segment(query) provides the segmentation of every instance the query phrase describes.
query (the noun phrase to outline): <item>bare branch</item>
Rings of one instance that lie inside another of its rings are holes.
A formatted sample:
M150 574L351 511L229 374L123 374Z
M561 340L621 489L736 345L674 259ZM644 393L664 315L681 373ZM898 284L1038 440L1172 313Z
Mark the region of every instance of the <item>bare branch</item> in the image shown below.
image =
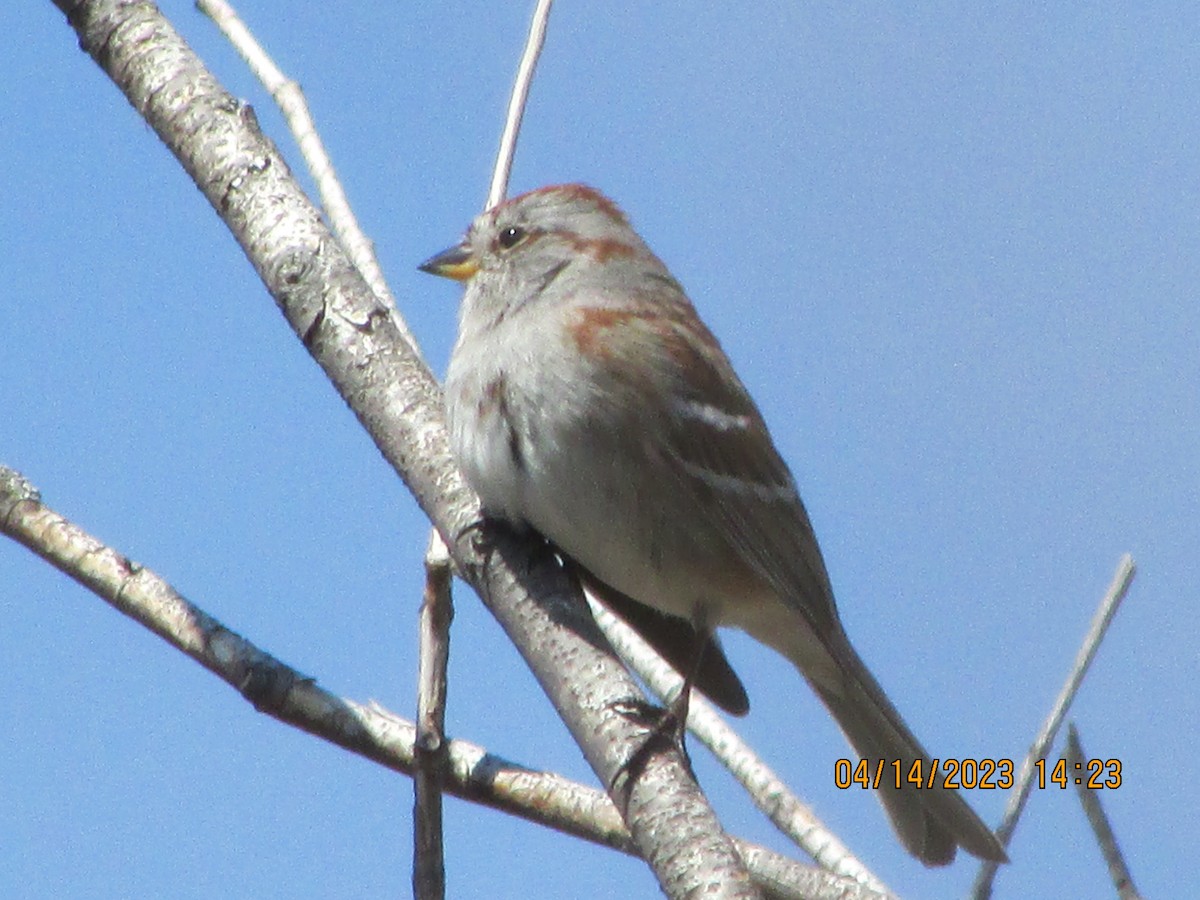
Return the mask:
M328 693L314 681L266 653L188 601L154 572L132 561L41 503L39 492L16 472L0 465L0 532L17 541L231 685L260 711L405 775L415 772L417 726L374 704L363 704ZM452 793L626 852L636 852L610 800L603 794L553 775L536 772L486 753L481 747L461 741L449 741L447 748L447 787Z
M861 884L882 895L890 895L889 889L816 816L811 810L725 721L710 702L701 694L695 692L690 701L688 727L716 756L743 786L758 807L786 835L813 858L823 869ZM673 697L684 680L630 627L589 594L588 599L598 624L618 653L659 698Z
M421 900L439 900L445 895L445 881L441 797L446 763L445 718L450 627L453 616L450 561L447 548L436 530L432 530L425 560L426 581L419 621L419 653L415 792L413 878L414 896Z
M1125 554L1120 560L1113 579L1095 614L1066 681L1052 709L1024 761L1015 788L1010 796L1003 820L995 833L1003 846L1007 849L1032 788L1035 763L1045 758L1095 656L1111 622L1128 591L1136 571L1135 563L1129 554ZM991 896L991 889L998 867L995 863L983 862L972 889L972 897L983 900Z
M1074 773L1077 792L1082 806L1095 835L1120 900L1141 900L1141 896L1133 882L1131 873L1120 850L1113 830L1102 805L1099 791L1090 787L1089 780L1094 773L1083 750L1076 727L1072 723L1068 728L1067 744L1063 755L1067 765L1067 773Z
M544 42L548 20L553 0L538 0L533 16L525 49L520 61L507 113L493 176L484 209L489 209L503 201L506 195L517 141L532 80Z
M260 711L404 774L412 772L416 727L402 719L334 695L317 686L316 682L266 653L188 601L158 575L108 546L43 504L37 491L16 472L0 465L0 532L17 541L106 601L119 612L134 619L232 686ZM456 783L467 797L476 791L460 778ZM471 765L478 764L478 753L465 754ZM460 758L457 772L466 771ZM455 748L460 754L470 745Z
M260 711L397 772L414 774L418 727L373 703L364 704L334 695L237 634L193 604L152 571L133 562L43 504L37 490L17 472L0 465L0 532L17 541L231 685ZM607 794L552 774L535 771L489 754L477 745L458 740L446 742L445 789L453 794L634 856L637 850ZM753 845L740 841L737 847L771 897L875 897L871 893Z
M320 195L322 205L339 240L374 293L387 306L394 309L396 305L374 253L373 245L360 227L315 124L302 90L296 81L286 77L227 0L196 0L197 8L211 19L246 62L253 73L273 97L295 139ZM416 343L403 320L398 318L397 325L414 351L419 353Z

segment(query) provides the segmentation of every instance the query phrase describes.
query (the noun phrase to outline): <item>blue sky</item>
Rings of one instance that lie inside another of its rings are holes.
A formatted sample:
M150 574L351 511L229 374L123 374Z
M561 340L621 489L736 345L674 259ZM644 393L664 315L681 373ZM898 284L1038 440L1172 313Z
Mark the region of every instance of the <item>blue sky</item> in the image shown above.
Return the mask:
M922 740L939 756L1020 758L1038 730L1122 552L1133 552L1141 571L1072 713L1090 755L1122 760L1125 785L1103 796L1138 885L1148 897L1169 895L1197 837L1199 443L1199 13L1194 5L860 4L616 3L559 5L515 162L513 190L581 179L613 195L690 293L756 397L806 497L851 637ZM203 609L336 692L412 711L416 623L426 522L291 332L215 214L46 2L6 10L0 96L4 296L0 304L0 458L40 486L47 503L166 578ZM12 542L0 542L7 738L0 746L0 895L19 897L395 896L409 890L411 782L257 714L226 686ZM285 69L299 81L408 321L438 372L453 340L457 291L414 266L455 239L482 203L528 10L463 2L289 6L255 0L239 8ZM907 897L961 897L975 873L970 861L928 872L902 854L873 798L832 787L843 740L798 676L769 651L733 634L725 643L752 696L742 732L891 887ZM458 801L449 801L447 865L451 897L658 896L642 864ZM457 591L449 730L517 761L591 781L589 770L516 654L474 596ZM1072 791L1035 791L995 896L1107 896L1112 892ZM211 24L185 3L164 10L231 92L248 100L298 170L298 157L269 101ZM733 833L784 848L723 773L696 749L698 775ZM1005 796L977 790L969 799L989 822L999 822Z

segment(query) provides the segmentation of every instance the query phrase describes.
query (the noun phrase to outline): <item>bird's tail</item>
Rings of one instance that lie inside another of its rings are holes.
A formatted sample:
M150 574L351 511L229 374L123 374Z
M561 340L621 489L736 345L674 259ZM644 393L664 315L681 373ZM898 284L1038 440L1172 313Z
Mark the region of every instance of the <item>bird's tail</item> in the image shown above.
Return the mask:
M920 744L843 633L835 653L842 676L840 692L827 685L812 684L857 753L867 764L871 773L882 760L882 773L878 795L897 834L908 851L928 866L945 865L953 861L958 846L982 860L1007 861L1005 851L989 827L974 812L957 790L941 787L945 774L939 770L934 788L906 779L916 761L923 761L919 778L928 778L933 764L929 755ZM897 788L895 763L900 760L901 785Z

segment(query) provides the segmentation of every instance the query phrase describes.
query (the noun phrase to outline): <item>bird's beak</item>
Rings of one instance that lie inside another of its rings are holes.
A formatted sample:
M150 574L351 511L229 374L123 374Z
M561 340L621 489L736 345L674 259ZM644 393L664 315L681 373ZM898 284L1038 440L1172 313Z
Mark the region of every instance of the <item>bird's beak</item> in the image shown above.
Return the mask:
M452 279L461 282L465 282L475 275L479 267L477 260L465 244L460 244L435 255L418 266L420 270L431 274Z

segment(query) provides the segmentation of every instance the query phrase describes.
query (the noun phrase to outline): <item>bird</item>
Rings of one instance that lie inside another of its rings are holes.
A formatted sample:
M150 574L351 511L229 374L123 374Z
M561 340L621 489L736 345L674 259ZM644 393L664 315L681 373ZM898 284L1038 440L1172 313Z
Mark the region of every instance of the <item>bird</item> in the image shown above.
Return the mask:
M930 766L932 760L854 648L843 627L821 551L792 474L776 448L758 407L681 286L612 200L583 183L532 189L476 216L460 242L423 262L419 269L466 284L445 383L446 414L452 453L488 518L537 532L549 541L592 593L643 634L685 678L683 709L691 684L734 715L745 714L749 700L715 637L717 627L736 627L790 660L834 718L858 756L872 763ZM940 785L932 789L882 784L877 794L903 847L924 865L939 866L953 862L959 847L984 860L1006 861L1001 843L957 791Z

